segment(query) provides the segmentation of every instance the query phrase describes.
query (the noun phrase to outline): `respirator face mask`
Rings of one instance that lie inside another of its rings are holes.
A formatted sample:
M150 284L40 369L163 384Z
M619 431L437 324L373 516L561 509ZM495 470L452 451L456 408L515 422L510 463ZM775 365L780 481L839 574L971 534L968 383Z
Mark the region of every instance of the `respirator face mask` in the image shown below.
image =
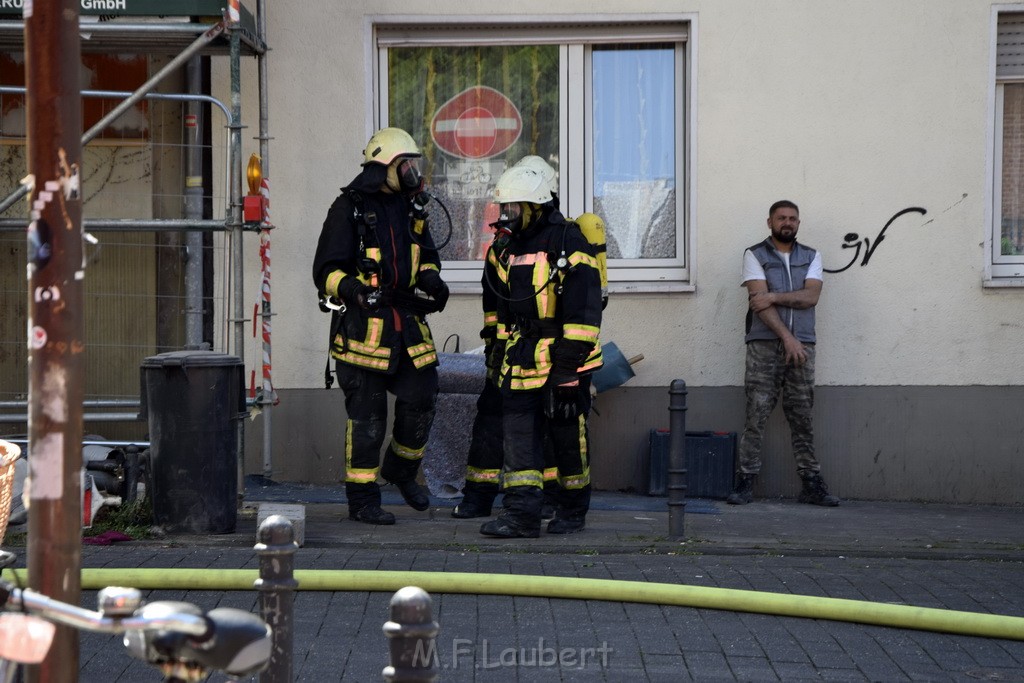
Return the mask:
M524 221L524 207L522 203L508 203L499 205L500 211L498 220L489 225L499 231L510 232L515 232L522 228Z
M412 194L421 190L423 185L423 177L420 164L421 160L417 157L406 157L399 160L388 167L387 185L394 191Z

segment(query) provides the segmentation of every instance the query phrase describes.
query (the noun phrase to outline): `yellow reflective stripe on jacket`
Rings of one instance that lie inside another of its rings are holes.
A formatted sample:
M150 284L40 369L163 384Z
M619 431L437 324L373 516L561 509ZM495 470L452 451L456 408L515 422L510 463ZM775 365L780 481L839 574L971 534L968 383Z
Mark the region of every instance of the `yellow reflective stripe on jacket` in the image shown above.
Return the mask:
M390 358L390 349L370 344L366 344L352 340L349 340L348 344L349 350L357 353L363 355L386 359Z
M414 287L420 270L421 248L419 244L413 243L411 246L410 257L411 255L410 280L405 284L410 288Z
M425 450L425 446L418 448L413 448L401 445L393 437L390 444L390 449L398 456L407 460L414 461L422 459Z
M437 354L432 348L431 352L412 358L414 368L421 369L438 361Z
M389 359L378 359L350 352L341 352L336 349L332 351L331 356L337 360L350 365L381 371L387 371L389 367L390 363Z
M537 470L522 470L518 471L506 472L504 476L503 487L508 488L520 486L533 486L539 488L543 486L543 478L541 472Z
M376 347L381 345L384 329L384 321L380 318L372 317L367 320L367 332L365 340L367 344Z
M470 466L467 466L466 473L466 480L478 483L496 483L500 480L501 469L482 469Z
M575 252L568 257L568 260L571 266L578 266L576 265L584 264L594 268L600 271L600 266L597 258L583 252Z
M407 350L415 368L419 369L431 364L437 362L437 354L429 328L421 319L417 318L416 322L419 328L421 337L424 341L422 343L409 347Z
M344 271L338 270L330 272L325 281L325 294L336 298L340 298L338 287L340 283L347 275Z
M365 249L366 257L373 260L378 264L382 264L382 253L380 247L370 247ZM365 278L365 280L371 287L376 287L380 284L378 275L376 273L369 275L369 278ZM361 276L360 280L364 280Z
M496 326L498 322L497 311L484 311L484 326L487 327Z
M558 467L546 467L543 472L543 478L545 483L547 483L558 480Z
M567 339L580 341L597 344L599 332L599 328L595 326L579 324L565 324L563 327L563 337Z

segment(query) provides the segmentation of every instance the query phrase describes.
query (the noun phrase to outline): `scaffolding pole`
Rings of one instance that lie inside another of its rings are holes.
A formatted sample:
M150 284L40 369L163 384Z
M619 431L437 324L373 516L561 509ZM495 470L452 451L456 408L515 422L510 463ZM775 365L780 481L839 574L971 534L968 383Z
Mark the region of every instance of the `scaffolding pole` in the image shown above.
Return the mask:
M263 50L257 57L259 94L259 143L262 168L261 194L265 197L265 212L261 222L260 237L261 277L261 315L263 363L262 368L262 388L260 405L263 418L263 476L268 479L273 477L272 454L272 410L278 399L272 383L272 346L271 342L272 320L271 293L271 254L269 202L270 194L269 182L270 170L269 135L268 130L269 110L267 59L267 51ZM266 45L266 0L259 0L257 6L257 38L262 44Z

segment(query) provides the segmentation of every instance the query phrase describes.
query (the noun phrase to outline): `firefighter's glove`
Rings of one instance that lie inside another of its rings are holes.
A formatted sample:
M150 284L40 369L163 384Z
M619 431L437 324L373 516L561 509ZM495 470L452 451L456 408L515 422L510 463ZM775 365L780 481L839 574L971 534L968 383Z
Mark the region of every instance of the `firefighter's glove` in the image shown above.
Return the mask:
M433 298L435 303L437 312L443 311L449 298L449 289L447 285L441 278L437 271L428 269L420 273L417 280L417 287Z
M544 403L544 411L547 418L563 421L569 421L579 417L582 413L582 402L578 377L574 373L568 382L558 383L565 378L553 373L545 386Z
M593 346L585 342L561 338L554 342L551 348L552 360L556 372L560 372L564 375L570 373L574 375L584 363L592 350Z
M421 192L411 197L411 206L413 218L419 220L426 220L428 217L426 206L430 200L430 195L425 192Z
M338 287L339 293L344 301L350 306L356 306L367 311L375 311L379 309L382 304L380 300L380 291L377 289L364 284L351 275L342 280Z

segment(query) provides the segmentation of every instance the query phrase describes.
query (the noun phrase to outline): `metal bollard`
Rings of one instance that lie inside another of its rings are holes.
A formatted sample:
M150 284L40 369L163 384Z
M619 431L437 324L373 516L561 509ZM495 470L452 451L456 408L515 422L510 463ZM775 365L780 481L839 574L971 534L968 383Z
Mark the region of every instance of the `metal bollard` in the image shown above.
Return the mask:
M385 681L393 683L430 683L439 680L438 657L435 639L440 627L432 618L432 600L427 592L415 586L408 586L396 592L390 602L390 620L384 624L383 631L389 640L390 664L381 671Z
M291 521L280 515L271 515L259 526L255 550L259 556L259 577L253 586L260 592L260 602L261 618L273 629L272 652L268 666L259 676L260 683L291 683L293 679L293 653L294 593L298 583L294 578L294 555L298 547L294 540L294 530Z
M670 432L668 477L669 537L681 539L684 535L684 519L687 485L685 420L687 391L685 381L678 379L670 384Z

